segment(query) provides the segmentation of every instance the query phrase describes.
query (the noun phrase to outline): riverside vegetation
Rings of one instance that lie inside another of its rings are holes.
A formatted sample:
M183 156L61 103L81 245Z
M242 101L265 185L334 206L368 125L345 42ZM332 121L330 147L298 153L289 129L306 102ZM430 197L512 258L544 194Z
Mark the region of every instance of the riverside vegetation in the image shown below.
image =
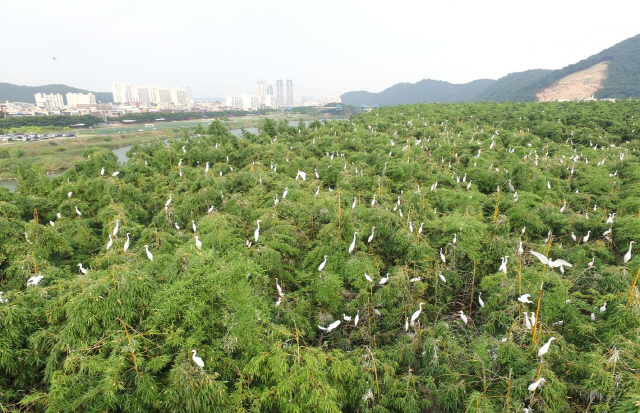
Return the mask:
M636 284L640 258L629 242L640 241L639 101L579 103L414 105L385 108L344 121L292 126L266 119L258 135L233 136L217 121L201 134L131 148L126 167L107 149L86 148L82 160L59 177L45 178L37 166L21 165L17 192L0 189L0 385L2 411L49 412L523 412L638 412L640 400L640 300Z

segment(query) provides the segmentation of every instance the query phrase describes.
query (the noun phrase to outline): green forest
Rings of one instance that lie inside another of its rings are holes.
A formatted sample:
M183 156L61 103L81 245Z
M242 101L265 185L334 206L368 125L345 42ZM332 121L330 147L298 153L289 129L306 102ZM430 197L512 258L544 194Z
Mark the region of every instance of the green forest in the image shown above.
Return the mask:
M179 138L132 147L128 164L122 166L108 149L88 147L80 161L59 177L47 178L39 165L20 165L16 193L0 188L0 409L4 412L550 412L640 412L640 295L638 291L640 226L639 101L612 102L427 104L389 107L353 116L348 121L314 122L293 127L265 118L258 134L233 135L217 120L198 133L184 130Z

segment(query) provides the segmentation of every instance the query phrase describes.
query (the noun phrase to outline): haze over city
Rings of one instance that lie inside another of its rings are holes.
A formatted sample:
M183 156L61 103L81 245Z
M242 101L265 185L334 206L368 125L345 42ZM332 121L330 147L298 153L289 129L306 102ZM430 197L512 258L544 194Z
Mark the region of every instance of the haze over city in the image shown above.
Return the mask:
M511 72L537 68L560 68L636 34L639 4L619 0L608 2L606 8L599 2L560 2L547 0L533 3L454 1L435 4L398 1L391 9L388 2L366 1L330 1L315 5L299 2L180 2L154 1L91 3L76 1L54 2L32 2L29 8L22 2L3 3L3 15L12 17L3 23L4 32L17 35L16 40L3 43L3 60L13 64L0 66L0 81L29 85L61 83L96 91L110 91L112 82L124 81L136 84L163 84L191 88L195 97L218 96L256 92L256 82L263 79L274 86L276 79L295 79L296 99L303 96L339 95L351 90L379 91L398 82L413 82L426 78L462 83L481 78L498 78Z

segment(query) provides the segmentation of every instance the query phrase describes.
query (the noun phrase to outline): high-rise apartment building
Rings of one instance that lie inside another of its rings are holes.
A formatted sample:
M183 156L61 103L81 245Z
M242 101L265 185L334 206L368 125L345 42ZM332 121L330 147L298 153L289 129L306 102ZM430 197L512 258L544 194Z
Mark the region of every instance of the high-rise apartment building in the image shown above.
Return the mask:
M276 99L278 107L280 106L284 106L283 84L282 80L277 80L276 83Z
M270 86L267 86L266 94L269 95L274 95L274 92L273 85L268 85Z
M266 87L266 81L264 80L260 80L262 81L258 81L258 96L259 102L261 105L265 105Z
M292 106L294 102L293 99L293 83L291 79L288 79L286 84L287 92L286 105L288 106Z
M131 86L126 83L122 82L112 83L112 91L114 103L126 103L135 102L132 94L132 90Z
M87 105L96 104L95 94L90 93L86 94L82 93L66 93L67 106L76 107L79 105Z
M37 93L33 96L35 97L36 106L49 110L56 109L60 109L64 107L63 98L61 94L53 94Z
M188 106L194 103L191 90L190 88L174 88L170 89L166 87L150 86L134 86L122 82L112 84L112 92L115 103L146 103L165 104L172 103L177 106Z

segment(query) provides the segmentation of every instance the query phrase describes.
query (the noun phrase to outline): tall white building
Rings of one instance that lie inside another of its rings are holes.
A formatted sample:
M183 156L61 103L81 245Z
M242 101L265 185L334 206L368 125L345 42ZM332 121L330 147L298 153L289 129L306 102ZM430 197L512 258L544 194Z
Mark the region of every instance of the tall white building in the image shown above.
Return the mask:
M242 110L243 108L243 101L241 97L236 95L230 95L226 96L226 104L224 105L234 110Z
M66 93L67 106L76 107L79 105L87 105L96 104L95 94L90 93L86 94L82 93Z
M266 90L267 88L265 79L260 81L258 81L258 93L259 101L260 105L265 105L266 97Z
M122 82L112 83L112 91L114 103L132 103L136 101L133 98L132 92L132 88L129 84Z
M260 105L260 100L259 96L246 94L242 94L242 109L247 110L255 110L259 109Z
M63 98L61 94L53 94L35 93L35 98L36 106L41 108L50 110L53 109L60 109L64 107Z

